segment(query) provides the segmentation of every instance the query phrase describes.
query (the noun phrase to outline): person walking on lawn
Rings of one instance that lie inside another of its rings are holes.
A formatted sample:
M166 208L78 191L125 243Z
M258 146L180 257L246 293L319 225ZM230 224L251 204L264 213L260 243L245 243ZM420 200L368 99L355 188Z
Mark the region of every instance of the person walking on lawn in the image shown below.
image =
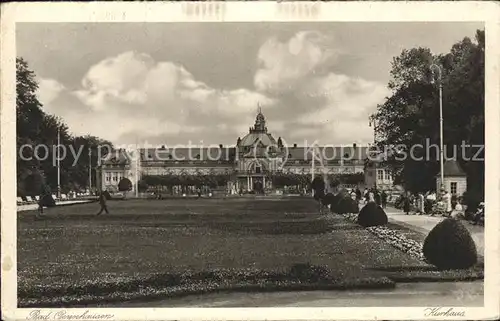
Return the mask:
M44 213L44 207L53 207L56 205L55 201L52 197L50 190L50 189L45 186L42 186L38 202L37 201L38 206L38 210L37 217L41 217Z
M95 215L100 215L104 210L106 214L110 214L109 213L106 202L107 200L105 192L100 192L99 197L100 211Z

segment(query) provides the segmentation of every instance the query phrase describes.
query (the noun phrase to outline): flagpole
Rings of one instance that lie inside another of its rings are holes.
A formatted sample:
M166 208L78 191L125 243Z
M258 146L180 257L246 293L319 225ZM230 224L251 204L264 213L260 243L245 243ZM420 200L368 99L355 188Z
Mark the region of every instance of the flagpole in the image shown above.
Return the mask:
M138 166L139 162L138 157L139 159L140 155L138 148L137 141L136 142L136 149L135 166L135 195L137 199L138 197Z
M60 129L58 126L57 147L57 188L57 197L60 198L61 196L60 177L61 173L60 172Z
M92 172L91 155L92 155L90 145L89 148L89 154L88 152L89 160L89 193L93 194L92 193L91 189L92 187Z

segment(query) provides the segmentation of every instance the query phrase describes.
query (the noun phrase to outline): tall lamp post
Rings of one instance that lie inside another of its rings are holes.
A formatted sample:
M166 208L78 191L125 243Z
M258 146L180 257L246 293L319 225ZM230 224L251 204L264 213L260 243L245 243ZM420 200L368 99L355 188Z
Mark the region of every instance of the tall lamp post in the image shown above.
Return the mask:
M60 161L60 129L58 126L57 139L57 196L60 200L61 194L61 180Z
M376 142L376 129L377 131L376 122L375 116L376 115L372 114L369 117L369 126L374 128L374 145Z
M92 152L89 146L89 154L88 152L89 160L89 193L92 194L92 190L91 192L92 186L92 160L91 158Z
M374 138L373 136L374 142L374 146L376 143L376 132L377 128L376 125L376 121L375 114L371 114L369 117L369 126L374 128ZM375 189L377 189L378 174L378 170L375 162Z
M444 159L443 126L443 110L442 87L442 71L440 66L436 64L431 64L430 68L434 75L435 70L438 74L439 101L440 117L439 119L440 123L440 175L441 189L445 188L444 187ZM431 82L434 83L434 76Z

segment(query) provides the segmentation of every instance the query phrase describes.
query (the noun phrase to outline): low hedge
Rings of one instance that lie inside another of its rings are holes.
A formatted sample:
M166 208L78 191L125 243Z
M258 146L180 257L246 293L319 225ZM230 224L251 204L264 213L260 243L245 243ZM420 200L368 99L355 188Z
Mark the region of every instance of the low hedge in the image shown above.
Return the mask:
M476 264L478 259L476 246L470 234L465 226L459 221L453 218L446 218L435 226L429 233L424 242L423 251L425 257L429 263L441 269L466 269L471 267Z
M384 210L378 205L374 202L368 202L361 210L357 218L357 223L362 226L365 227L377 226L386 225L388 222L388 218Z
M69 306L77 304L86 304L124 301L129 300L150 300L155 298L178 297L195 294L202 294L214 292L255 292L318 290L346 290L361 289L394 288L396 284L387 277L349 278L337 278L331 276L336 274L326 266L317 266L306 263L293 265L288 269L281 271L266 271L254 269L242 270L224 269L196 272L185 272L181 274L164 274L154 275L148 278L132 279L110 283L100 283L90 282L86 286L50 287L18 290L19 306L23 307L50 306Z

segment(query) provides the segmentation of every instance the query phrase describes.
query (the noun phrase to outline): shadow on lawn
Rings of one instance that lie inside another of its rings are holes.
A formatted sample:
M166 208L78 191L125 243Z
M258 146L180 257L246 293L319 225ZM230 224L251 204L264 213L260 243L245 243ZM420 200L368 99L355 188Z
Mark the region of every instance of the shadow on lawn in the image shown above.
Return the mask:
M420 266L395 266L375 267L369 267L368 269L370 270L386 272L401 272L420 271L418 272L425 271L439 271L436 267L428 265L429 266L422 265Z
M213 223L209 224L208 227L229 232L259 234L268 234L272 235L285 234L296 234L300 235L311 234L320 234L329 233L335 231L358 230L363 229L359 226L350 224L333 224L320 220L312 220L314 221L296 222L235 222Z

